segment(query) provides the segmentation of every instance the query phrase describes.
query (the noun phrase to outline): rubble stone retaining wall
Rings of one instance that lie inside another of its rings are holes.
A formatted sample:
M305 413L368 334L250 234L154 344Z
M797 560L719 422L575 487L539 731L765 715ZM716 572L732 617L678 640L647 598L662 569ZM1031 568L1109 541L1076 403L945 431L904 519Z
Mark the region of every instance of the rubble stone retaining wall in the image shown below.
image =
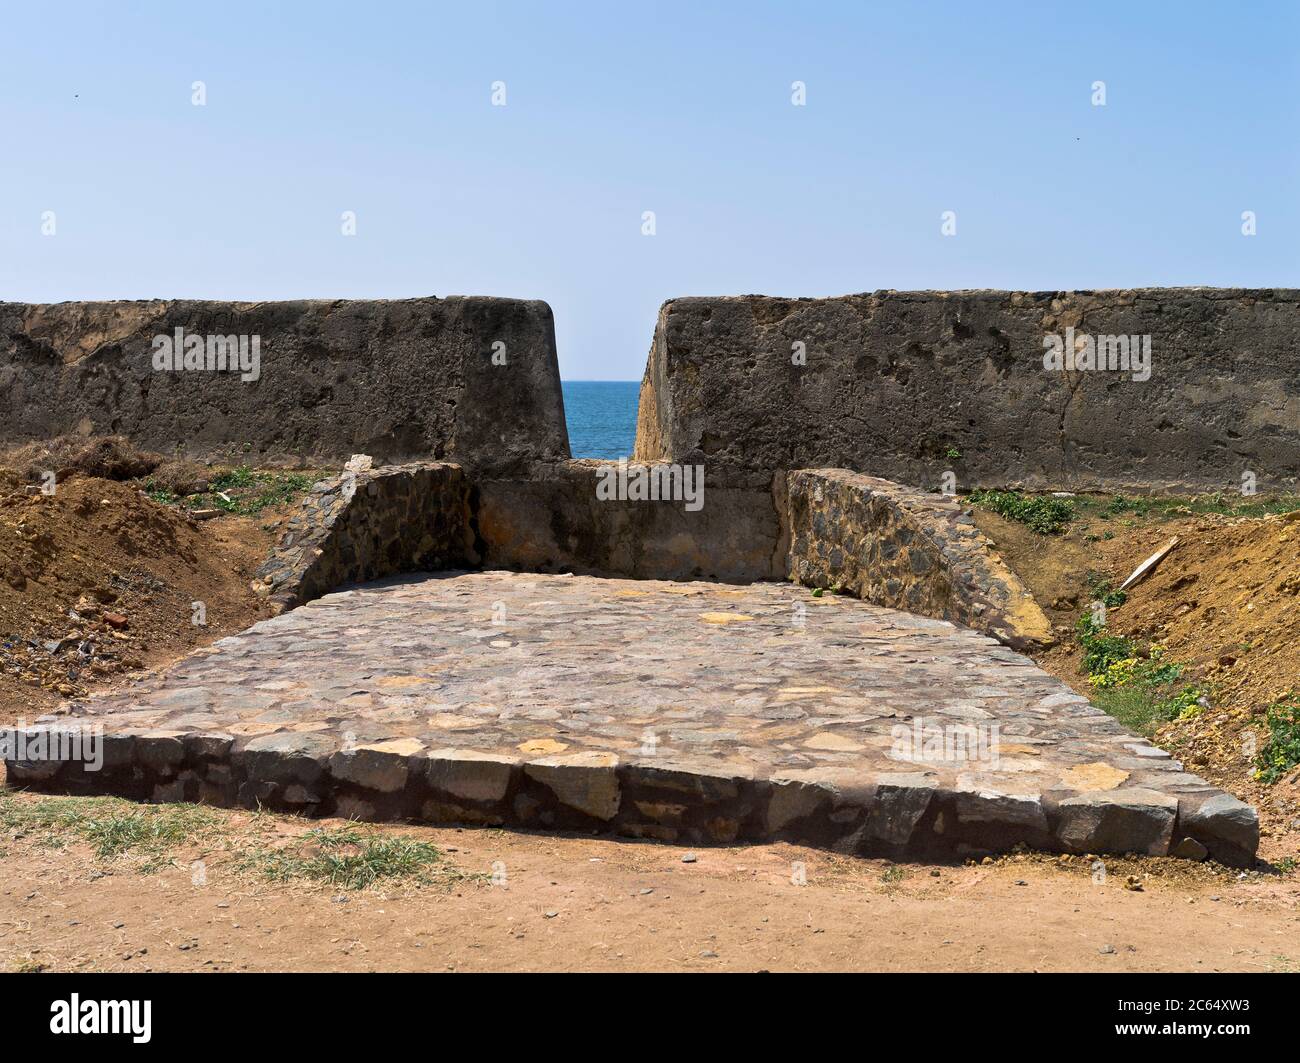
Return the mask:
M397 573L473 567L479 560L469 519L469 482L459 465L427 462L345 474L313 485L299 512L288 520L274 549L257 573L255 588L280 610L302 604L347 583L366 581Z
M873 603L963 624L1021 649L1051 642L1050 624L1015 575L1003 565L957 501L842 470L806 470L793 473L772 492L705 486L698 510L683 501L601 498L599 483L617 467L610 462L572 461L534 469L531 479L476 480L452 463L421 463L348 473L315 485L259 572L257 589L280 609L293 607L343 585L403 572L477 567L659 579L707 579L740 582L789 579L809 586L840 588Z
M411 737L344 747L333 733L284 731L251 737L218 731L116 728L104 737L102 770L91 772L79 761L4 761L12 783L39 792L111 795L152 802L181 801L368 820L455 823L613 833L689 845L784 841L872 857L966 856L1024 845L1056 852L1209 856L1228 865L1252 866L1260 832L1255 811L1232 796L1204 785L1185 793L1138 788L1016 795L942 786L926 773L815 769L762 776L749 767L709 759L630 762L613 753L591 751L531 757L461 747L434 749Z
M795 471L788 476L788 510L790 530L789 579L813 587L838 587L872 603L947 620L985 632L1016 648L1026 649L1052 642L1051 624L1018 578L1004 565L957 500L841 469Z

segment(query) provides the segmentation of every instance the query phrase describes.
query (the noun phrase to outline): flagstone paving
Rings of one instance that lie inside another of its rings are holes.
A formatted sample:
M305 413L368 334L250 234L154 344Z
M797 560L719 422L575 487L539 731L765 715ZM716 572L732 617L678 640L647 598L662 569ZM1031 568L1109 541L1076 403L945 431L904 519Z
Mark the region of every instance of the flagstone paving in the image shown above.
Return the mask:
M1077 852L1140 851L1249 862L1258 840L1254 810L1204 782L1017 653L969 629L783 583L738 586L484 571L404 577L333 593L214 644L128 691L71 704L58 722L103 722L107 732L103 770L88 772L79 764L10 763L10 779L39 788L287 808L314 814L602 830L692 844L782 838L862 853L941 852L960 855L1026 845Z

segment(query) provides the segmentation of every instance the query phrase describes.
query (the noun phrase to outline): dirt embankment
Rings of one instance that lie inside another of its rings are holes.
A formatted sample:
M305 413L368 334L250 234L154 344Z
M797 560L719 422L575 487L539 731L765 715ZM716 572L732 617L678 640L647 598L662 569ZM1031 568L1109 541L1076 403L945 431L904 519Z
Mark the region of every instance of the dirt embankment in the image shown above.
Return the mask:
M1206 710L1162 724L1154 737L1200 775L1257 805L1266 836L1261 852L1269 859L1300 853L1300 768L1272 786L1255 779L1255 752L1264 746L1266 709L1291 691L1300 691L1300 511L1259 517L1239 517L1219 514L1117 521L1078 520L1061 535L1042 535L976 507L976 521L1049 614L1061 642L1038 657L1044 667L1084 693L1092 693L1073 626L1095 598L1099 580L1116 589L1140 563L1175 536L1180 541L1151 574L1128 590L1124 603L1107 609L1107 632L1164 648L1164 659L1183 665L1183 679L1209 689Z
M182 499L193 488L210 489L201 475L169 468L156 457L85 442L71 457L66 448L42 447L41 454L13 453L0 457L0 724L33 719L66 699L119 682L142 669L155 668L256 621L266 610L248 584L271 545L283 505L262 509L255 516L199 510L201 521ZM42 480L41 468L51 468L55 474Z

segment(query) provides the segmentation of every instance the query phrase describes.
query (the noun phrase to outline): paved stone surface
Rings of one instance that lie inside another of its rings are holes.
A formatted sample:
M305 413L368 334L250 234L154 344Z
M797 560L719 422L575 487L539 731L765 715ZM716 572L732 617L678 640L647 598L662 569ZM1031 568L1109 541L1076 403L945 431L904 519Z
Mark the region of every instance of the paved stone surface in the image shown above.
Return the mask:
M1192 775L1023 657L986 636L949 624L777 582L737 586L490 572L405 577L331 594L214 644L130 691L69 706L72 717L106 723L106 765L101 772L11 764L11 778L33 787L291 808L311 813L597 829L692 843L781 837L862 853L993 851L1021 842L1054 850L1164 852L1191 836L1218 859L1245 862L1257 841L1253 810Z

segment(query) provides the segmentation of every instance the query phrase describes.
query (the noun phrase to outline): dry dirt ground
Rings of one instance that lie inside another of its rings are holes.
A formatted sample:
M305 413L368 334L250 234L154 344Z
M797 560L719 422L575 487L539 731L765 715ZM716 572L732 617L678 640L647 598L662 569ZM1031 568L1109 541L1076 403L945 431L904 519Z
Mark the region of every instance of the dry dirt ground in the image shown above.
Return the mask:
M1127 602L1107 611L1107 631L1164 647L1167 658L1185 665L1185 678L1209 688L1210 708L1194 718L1166 723L1155 732L1152 740L1184 761L1188 768L1255 806L1261 815L1261 856L1270 861L1300 858L1300 768L1272 786L1255 780L1252 749L1264 748L1264 715L1269 705L1291 691L1300 692L1300 508L1281 515L1242 517L1213 513L1192 516L1163 512L1098 521L1092 508L1059 535L1041 536L1022 525L977 508L976 521L1048 613L1060 640L1055 648L1037 656L1041 666L1085 694L1091 693L1073 627L1093 599L1088 580L1102 578L1117 588L1139 564L1176 535L1180 542L1149 576L1129 589Z
M186 504L163 504L143 491L153 482L143 476L124 481L64 468L52 494L42 493L19 461L0 459L0 724L36 717L68 697L116 685L145 669L159 668L193 649L240 630L268 613L248 584L268 551L286 505L261 507L255 516L233 512L198 521ZM122 449L107 447L120 458Z
M1052 971L1300 971L1300 888L1290 879L1167 860L1110 861L1104 882L1096 882L1089 862L1030 854L972 866L909 865L849 858L783 845L687 850L655 843L499 831L405 826L374 829L432 842L471 877L445 885L377 885L358 890L266 881L201 846L177 847L166 867L142 873L128 857L98 861L82 843L52 849L42 832L0 838L0 969L79 971ZM220 811L234 837L250 832L291 844L309 825L292 819ZM196 886L193 861L204 860L205 883ZM794 883L801 862L806 885Z
M1172 860L1109 861L1099 883L1089 861L1028 854L973 866L892 865L779 845L698 850L692 863L675 847L621 840L405 826L377 830L432 842L466 875L447 886L383 884L360 890L265 880L201 838L175 844L160 865L143 872L130 857L99 857L75 830L4 826L0 815L0 970L1185 970L1300 971L1300 879L1287 869L1248 873ZM271 543L284 506L201 521L143 494L141 481L70 472L50 497L31 493L31 478L0 462L0 724L35 716L59 702L60 688L103 689L246 626L262 613L247 583ZM1259 806L1265 831L1260 853L1273 862L1300 854L1300 795L1295 780L1267 787L1255 781L1239 747L1244 730L1258 731L1266 701L1300 680L1300 618L1297 569L1300 523L1193 515L1076 524L1049 539L981 510L977 518L1059 627L1063 642L1040 663L1086 693L1071 628L1088 601L1089 574L1119 579L1175 533L1183 542L1111 618L1113 630L1155 640L1215 687L1213 711L1169 726L1155 736L1197 772ZM290 845L313 825L290 818L215 811L230 839L251 836ZM189 623L195 600L206 602L207 627ZM207 884L195 885L192 864L202 859ZM9 802L69 801L17 794ZM88 663L76 650L88 640L96 647ZM806 886L790 880L798 863L805 866Z

